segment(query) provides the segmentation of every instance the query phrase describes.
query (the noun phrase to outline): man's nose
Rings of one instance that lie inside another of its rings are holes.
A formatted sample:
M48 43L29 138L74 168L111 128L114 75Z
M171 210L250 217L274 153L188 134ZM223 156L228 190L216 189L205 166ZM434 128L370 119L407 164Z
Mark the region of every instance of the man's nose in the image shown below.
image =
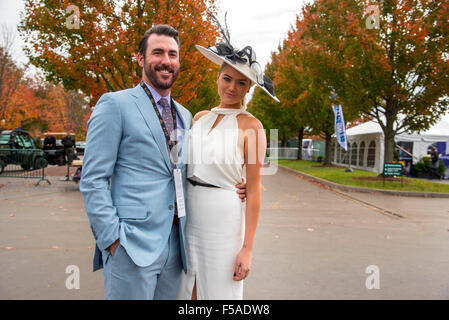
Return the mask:
M170 58L168 53L164 53L162 56L162 58L161 63L165 65L169 65L171 62Z

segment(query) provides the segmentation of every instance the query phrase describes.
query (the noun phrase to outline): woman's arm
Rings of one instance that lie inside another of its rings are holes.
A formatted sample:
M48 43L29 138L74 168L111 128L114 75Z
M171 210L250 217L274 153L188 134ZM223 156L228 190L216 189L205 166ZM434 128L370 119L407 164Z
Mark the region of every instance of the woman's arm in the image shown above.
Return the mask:
M263 164L266 151L266 139L262 124L255 117L245 117L242 122L242 126L244 141L244 156L245 160L247 184L246 189L247 202L245 220L245 232L243 244L236 261L234 280L242 280L247 277L250 270L252 253L254 244L254 240L259 218L261 203L261 186L262 182L261 171Z

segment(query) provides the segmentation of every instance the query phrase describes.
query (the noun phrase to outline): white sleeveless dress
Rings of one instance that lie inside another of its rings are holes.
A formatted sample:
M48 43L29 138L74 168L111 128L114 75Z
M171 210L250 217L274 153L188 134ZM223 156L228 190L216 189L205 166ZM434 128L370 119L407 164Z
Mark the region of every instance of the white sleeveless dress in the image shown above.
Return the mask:
M243 281L233 281L236 258L243 244L245 220L244 204L238 196L235 185L241 182L243 174L243 168L244 160L243 147L239 145L239 133L237 115L242 113L250 114L242 109L219 108L217 107L194 123L189 140L189 159L187 171L188 178L220 187L216 188L193 185L187 181L186 200L186 252L188 267L188 274L183 272L177 299L190 300L192 295L192 290L196 279L197 299L202 300L230 299L234 300L243 299ZM216 127L210 131L219 114L224 115Z

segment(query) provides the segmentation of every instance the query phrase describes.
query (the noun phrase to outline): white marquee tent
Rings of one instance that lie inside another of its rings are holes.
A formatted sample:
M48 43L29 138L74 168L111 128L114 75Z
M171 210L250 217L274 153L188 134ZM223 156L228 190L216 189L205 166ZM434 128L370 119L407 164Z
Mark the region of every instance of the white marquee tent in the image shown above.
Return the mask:
M349 129L346 132L348 143L348 152L341 148L334 138L331 148L331 155L332 163L350 165L355 168L381 173L383 171L384 149L384 135L380 126L375 119ZM442 119L425 132L408 134L404 133L395 136L396 143L410 152L413 156L413 164L416 164L427 152L428 148L432 145L438 147L438 151L441 155L439 160L443 161L448 169L449 167L449 122Z

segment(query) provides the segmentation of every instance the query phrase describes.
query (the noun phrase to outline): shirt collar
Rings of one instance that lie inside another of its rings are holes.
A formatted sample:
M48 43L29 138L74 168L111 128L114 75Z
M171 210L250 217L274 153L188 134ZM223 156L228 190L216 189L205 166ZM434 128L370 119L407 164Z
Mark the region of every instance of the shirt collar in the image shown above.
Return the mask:
M156 103L159 103L159 101L162 97L153 87L145 82L144 82L146 86L147 86L151 93ZM165 98L167 98L170 103L170 92Z

